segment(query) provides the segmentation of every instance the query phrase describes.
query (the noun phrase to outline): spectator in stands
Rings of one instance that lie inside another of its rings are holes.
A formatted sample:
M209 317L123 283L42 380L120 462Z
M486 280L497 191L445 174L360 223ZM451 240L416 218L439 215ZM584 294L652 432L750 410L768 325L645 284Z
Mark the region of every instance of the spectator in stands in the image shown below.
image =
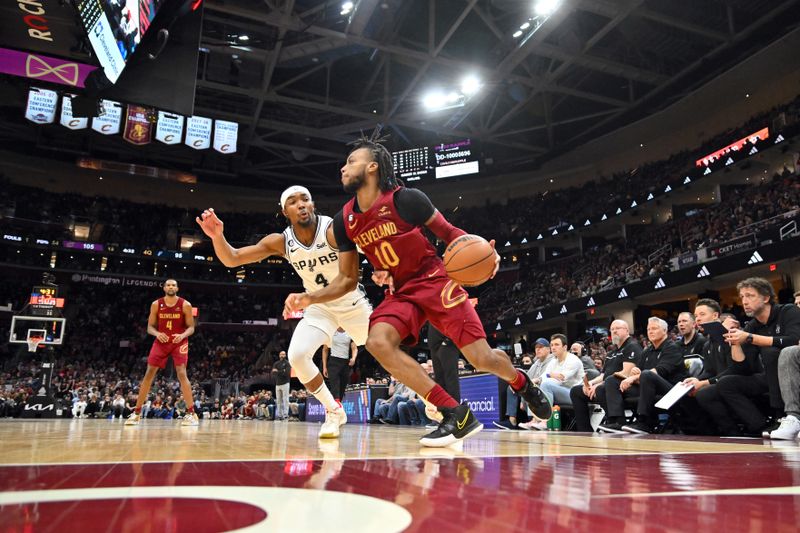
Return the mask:
M582 342L578 341L573 343L570 348L570 352L580 358L584 368L584 371L588 379L593 379L601 374L595 366L589 348Z
M271 391L266 390L263 394L263 398L260 402L266 409L266 418L269 420L275 420L275 415L276 403Z
M538 338L534 344L535 359L526 370L526 372L533 383L538 385L548 370L555 357L551 351L550 342L544 338ZM517 417L519 409L523 408L521 398L515 393L511 387L506 387L506 415L507 419L493 422L494 426L504 430L518 429L518 421Z
M397 411L399 402L407 400L411 391L407 386L393 378L392 376L388 392L390 396L386 399L377 399L374 409L373 420L386 424L399 424L399 417Z
M157 393L154 399L151 404L151 407L149 413L151 418L163 418L164 414L164 408L163 401L160 395Z
M772 285L764 278L749 278L740 282L737 287L746 315L752 319L741 329L731 329L724 337L731 346L732 357L736 361L744 361L748 352L758 353L765 371L751 376L726 376L718 382L720 395L738 420L745 425L745 435L762 436L763 431L775 429L769 427L769 417L755 403L765 394L769 395L768 412L776 421L784 411L780 388L778 366L780 351L784 348L797 345L800 338L800 309L793 304L779 305Z
M539 385L543 377L548 372L551 365L555 358L551 350L550 342L544 338L538 338L535 342L534 347L535 359L530 367L526 372L533 383Z
M797 307L800 307L800 291L796 291L793 296L794 298L794 302Z
M170 394L166 399L164 403L164 413L163 418L169 420L173 419L175 415L175 402L173 397Z
M208 411L210 419L221 419L221 409L220 400L216 397L213 402L209 407Z
M113 416L120 417L120 419L123 415L125 406L125 401L121 393L117 392L112 403L112 408Z
M571 388L581 383L584 376L583 364L579 358L568 350L566 336L562 334L554 334L550 339L550 346L555 357L541 381L540 387L552 405L572 405L570 394ZM533 421L524 426L528 429L547 430L547 421Z
M132 392L130 392L125 402L125 408L123 412L123 418L127 418L135 409L137 403L138 395ZM149 410L149 402L146 402L143 406L142 414L143 419L146 413L144 410L145 405ZM113 405L111 407L113 410ZM112 416L113 419L113 413Z
M85 411L87 407L87 399L85 394L81 394L75 402L74 402L72 410L73 418L85 418Z
M112 403L111 398L107 393L98 403L98 408L95 414L95 418L107 418L112 411Z
M779 356L778 371L781 394L785 407L786 416L781 422L779 427L771 432L769 438L779 440L796 440L800 434L800 346L790 346L782 350ZM796 299L800 293L796 293Z
M400 401L397 406L399 425L425 425L431 422L425 414L425 405L415 392L410 390L407 401Z
M86 418L94 418L99 409L99 403L97 399L97 395L93 392L89 397L86 408L85 412Z
M575 415L576 431L591 432L590 413L588 405L592 401L599 403L605 407L605 381L617 374L621 376L628 377L641 358L642 348L636 340L630 335L630 327L626 321L618 319L612 322L609 328L613 345L615 349L607 354L603 367L603 373L589 381L588 386L584 384L574 386L570 392Z
M701 354L703 348L706 342L705 338L697 329L695 316L689 312L681 312L678 317L677 324L678 330L681 335L679 345L683 356L691 354Z
M175 403L175 418L183 418L187 411L187 407L186 402L183 396L179 395L177 400Z
M668 338L669 325L662 319L652 316L648 321L648 337L652 345L642 352L643 368L635 377L627 378L635 380L640 386L636 412L636 422L622 426L622 430L632 433L646 434L654 432L659 422L655 405L658 397L667 393L677 383L685 377L686 372L681 351L677 344Z
M684 381L695 386L689 397L682 399L680 406L681 412L686 414L684 418L686 422L681 424L681 429L688 433L715 433L721 435L736 435L739 430L729 409L719 394L718 381L728 375L746 376L756 374L760 369L760 363L753 352L745 361L734 361L731 352L731 346L721 338L709 335L703 350L704 369L698 377L688 377ZM714 299L700 299L696 304L694 313L699 327L712 322L722 322L725 327L730 329L739 328L739 323L732 314L721 314L721 306ZM695 401L701 409L695 410ZM691 427L690 431L685 430L687 425Z
M220 412L220 418L223 419L228 420L233 418L234 408L234 400L232 396L228 396L222 405Z
M290 412L290 420L305 421L305 414L307 399L307 397L305 389L300 389L292 392L290 396L290 402L289 406Z

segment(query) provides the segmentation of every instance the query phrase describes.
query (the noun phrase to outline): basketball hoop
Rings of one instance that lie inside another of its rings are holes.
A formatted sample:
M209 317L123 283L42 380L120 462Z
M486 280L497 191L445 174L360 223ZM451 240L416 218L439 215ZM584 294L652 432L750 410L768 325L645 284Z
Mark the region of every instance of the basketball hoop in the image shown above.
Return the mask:
M43 340L43 338L36 337L32 337L27 339L27 343L29 352L36 352L37 349L39 345Z
M45 336L43 331L39 330L29 330L26 340L28 347L29 352L35 352L40 344L45 340Z

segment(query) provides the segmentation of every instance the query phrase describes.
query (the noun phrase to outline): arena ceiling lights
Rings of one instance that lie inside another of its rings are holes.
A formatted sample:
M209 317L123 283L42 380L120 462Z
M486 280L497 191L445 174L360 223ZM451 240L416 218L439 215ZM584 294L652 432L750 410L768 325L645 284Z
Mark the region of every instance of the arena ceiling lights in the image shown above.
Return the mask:
M560 0L537 0L533 6L534 15L521 24L518 29L513 32L512 37L515 39L519 39L523 42L539 28L558 8L560 4Z
M474 75L468 75L462 79L460 86L460 90L451 90L447 92L440 89L435 89L425 94L422 101L425 108L432 111L436 111L455 108L462 107L475 95L480 91L482 84L479 78Z

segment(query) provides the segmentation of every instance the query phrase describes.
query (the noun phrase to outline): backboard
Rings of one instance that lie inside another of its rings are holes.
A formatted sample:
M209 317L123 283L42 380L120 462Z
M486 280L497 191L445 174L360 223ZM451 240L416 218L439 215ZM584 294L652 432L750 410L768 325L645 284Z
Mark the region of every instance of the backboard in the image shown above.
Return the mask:
M61 345L63 341L63 336L65 331L66 319L62 318L15 315L12 319L9 338L9 343L23 344L27 344L28 340L32 333L43 338L40 344L47 345Z

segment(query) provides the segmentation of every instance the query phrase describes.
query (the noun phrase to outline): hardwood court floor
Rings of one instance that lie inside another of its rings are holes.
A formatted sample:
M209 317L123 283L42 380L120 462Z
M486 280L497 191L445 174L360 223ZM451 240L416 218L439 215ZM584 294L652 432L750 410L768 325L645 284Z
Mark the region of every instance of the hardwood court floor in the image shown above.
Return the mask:
M338 440L318 441L318 424L258 421L201 421L200 427L182 427L173 421L144 421L140 426L126 427L118 420L1 420L0 425L0 532L21 531L350 531L509 531L536 530L565 531L704 531L712 528L734 531L796 531L800 512L800 450L799 443L661 436L613 436L485 430L463 444L463 450L421 448L417 441L423 429L402 427L347 425Z

